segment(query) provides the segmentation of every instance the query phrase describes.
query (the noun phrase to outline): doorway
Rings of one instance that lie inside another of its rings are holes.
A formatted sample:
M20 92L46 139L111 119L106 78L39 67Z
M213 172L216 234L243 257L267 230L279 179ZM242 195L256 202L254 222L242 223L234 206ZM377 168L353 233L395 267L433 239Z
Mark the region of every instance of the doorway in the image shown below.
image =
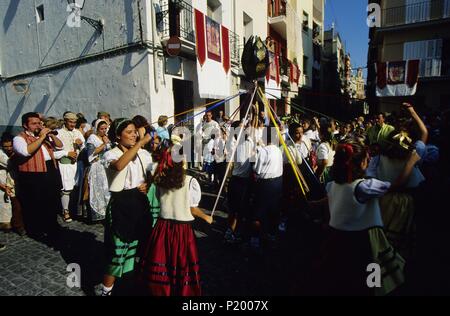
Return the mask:
M193 109L193 97L194 95L193 82L191 81L177 79L173 79L173 84L174 106L175 114L176 114ZM175 117L175 124L176 124L183 120L187 118L192 113L187 113L187 114ZM190 122L186 122L189 124Z

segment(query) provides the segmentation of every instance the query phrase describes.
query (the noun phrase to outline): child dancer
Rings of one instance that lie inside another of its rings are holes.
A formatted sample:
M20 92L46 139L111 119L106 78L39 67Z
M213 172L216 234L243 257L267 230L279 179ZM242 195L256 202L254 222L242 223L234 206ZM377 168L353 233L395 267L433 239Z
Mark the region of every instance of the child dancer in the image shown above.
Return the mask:
M183 161L175 162L172 157L172 146L163 152L153 179L157 189L157 195L160 202L160 216L152 233L147 243L144 259L142 263L142 275L150 293L155 296L201 296L198 253L193 229L191 224L196 216L211 224L213 219L198 208L201 197L201 188L196 179L186 175Z
M393 183L372 179L363 179L364 173L367 168L369 159L368 150L359 143L349 143L338 146L333 166L331 171L334 181L327 185L328 196L322 202L328 202L330 214L330 230L323 247L322 254L317 273L320 277L322 288L318 289L321 294L334 295L365 295L376 294L381 295L388 294L403 283L404 260L398 255L386 239L383 229L383 223L378 199L388 192L400 187L406 181L419 158L415 151L411 154L401 174ZM372 262L380 265L381 269L381 288L376 288L375 292L366 284L369 276L368 267Z

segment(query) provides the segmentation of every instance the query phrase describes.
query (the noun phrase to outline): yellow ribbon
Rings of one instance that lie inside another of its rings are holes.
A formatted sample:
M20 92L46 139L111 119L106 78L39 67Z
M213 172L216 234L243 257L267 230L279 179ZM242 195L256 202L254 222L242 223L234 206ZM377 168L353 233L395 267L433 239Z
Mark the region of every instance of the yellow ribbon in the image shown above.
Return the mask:
M408 150L409 149L409 145L403 141L405 141L405 139L408 143L412 143L412 139L410 138L408 133L405 131L401 131L401 132L393 137L394 140L398 140L400 145L401 146L406 149Z
M271 109L268 105L268 101L261 89L262 88L258 88L258 94L260 98L266 107L268 113L270 118L276 129L279 138L282 144L285 153L290 163L296 177L298 183L304 196L306 197L306 194L305 189L300 178L301 178L301 174L295 162L294 161L290 151L287 146L283 138L277 123L272 113ZM309 187L308 190L309 192Z

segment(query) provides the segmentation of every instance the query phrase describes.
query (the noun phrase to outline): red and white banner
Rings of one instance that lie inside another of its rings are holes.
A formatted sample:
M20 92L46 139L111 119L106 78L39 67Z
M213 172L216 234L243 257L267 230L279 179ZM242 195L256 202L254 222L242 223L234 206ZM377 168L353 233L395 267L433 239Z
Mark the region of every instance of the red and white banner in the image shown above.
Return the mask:
M281 98L280 74L279 59L278 55L272 53L274 52L269 52L270 66L267 70L266 74L266 78L265 85L267 91L266 96L267 99L277 99Z
M228 74L231 68L230 49L229 34L229 30L225 27L222 24L221 30L222 28L222 43L223 57L223 61L222 61L224 69L226 74Z
M295 63L290 63L290 82L298 85L300 76L300 70L298 66L299 65L293 64Z
M420 60L410 60L408 61L386 62L376 64L377 78L377 85L376 94L378 97L407 96L415 95L417 88Z
M230 75L231 64L229 38L229 30L208 17L200 11L195 9L196 30L197 64L197 72L199 92L201 98L216 99L221 99L230 96L231 92L231 73Z
M206 60L206 56L205 35L205 18L203 13L196 9L195 8L195 12L196 34L196 41L197 57L199 62L201 66L203 66Z

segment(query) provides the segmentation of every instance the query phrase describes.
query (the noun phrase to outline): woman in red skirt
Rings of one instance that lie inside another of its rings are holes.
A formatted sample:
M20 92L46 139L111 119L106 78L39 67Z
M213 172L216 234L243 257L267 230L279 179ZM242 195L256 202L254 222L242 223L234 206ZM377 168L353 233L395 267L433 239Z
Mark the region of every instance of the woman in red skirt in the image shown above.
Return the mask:
M168 148L161 156L154 178L161 209L160 216L148 242L142 264L143 278L151 295L158 296L197 296L201 295L198 254L194 232L191 225L194 220L194 216L202 219L211 224L213 219L198 208L201 197L201 189L197 180L187 175L183 166L183 162L176 162L172 160L171 148Z

